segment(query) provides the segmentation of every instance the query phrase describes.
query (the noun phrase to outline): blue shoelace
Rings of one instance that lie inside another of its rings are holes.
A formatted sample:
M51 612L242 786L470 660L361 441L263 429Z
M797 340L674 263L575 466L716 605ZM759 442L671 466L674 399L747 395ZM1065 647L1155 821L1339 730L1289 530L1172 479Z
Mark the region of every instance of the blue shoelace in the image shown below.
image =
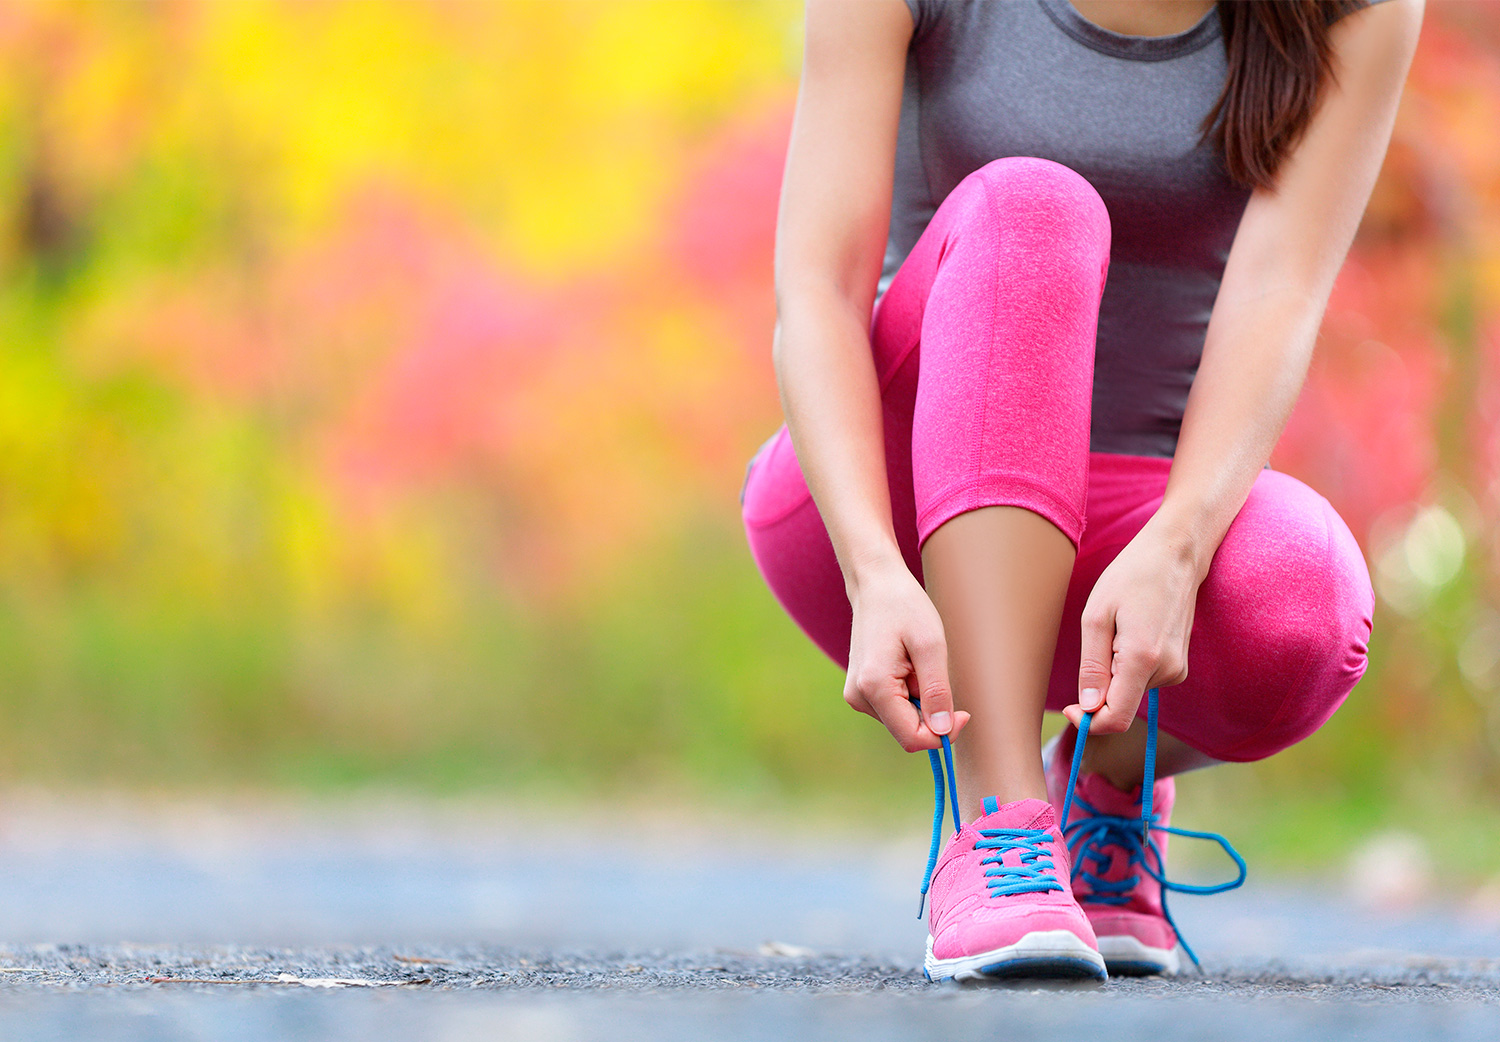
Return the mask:
M1043 847L1051 838L1048 829L999 828L978 830L982 838L975 843L975 849L989 849L995 852L980 863L991 867L986 869L986 884L991 897L1030 892L1062 891L1063 887L1056 877L1051 852ZM993 813L999 808L996 797L985 797L984 802L985 814ZM1018 865L1008 866L1003 863L1003 854L1016 851L1020 860Z
M1092 890L1091 901L1115 905L1128 903L1128 892L1139 883L1139 874L1111 882L1083 869L1085 859L1103 871L1113 858L1107 848L1115 844L1127 850L1130 864L1137 864L1162 886L1162 913L1195 966L1202 968L1197 956L1182 936L1168 908L1167 891L1204 895L1223 892L1242 885L1248 873L1245 861L1223 835L1160 825L1152 808L1158 726L1159 688L1147 691L1147 741L1142 788L1142 813L1139 819L1103 814L1074 794L1093 713L1083 712L1072 761L1059 831L1067 843L1074 862L1072 878L1082 877ZM975 847L993 847L998 852L983 862L1001 868L986 870L991 895L1062 889L1048 871L1054 866L1039 846L1048 830L1000 829L980 831L983 838ZM1165 878L1162 854L1151 830L1217 842L1239 868L1235 880L1208 886L1179 883ZM939 856L944 812L944 774L952 807L956 835L961 828L950 740L941 735L941 750L928 750L935 783L935 810L930 852L921 888L918 917L922 917L926 897ZM1006 849L1022 850L1021 868L998 865ZM1070 825L1070 811L1075 800L1090 816ZM992 796L984 800L986 814L999 808ZM1156 859L1154 868L1147 856L1148 852Z
M986 867L986 884L991 897L1030 892L1062 891L1063 887L1055 875L1055 866L1048 851L1041 845L1051 840L1048 829L999 828L979 830L980 837L974 848L994 850L993 854L980 861ZM918 919L922 919L926 898L939 855L941 844L945 797L944 780L946 776L956 835L961 829L951 744L947 735L941 735L941 752L929 749L929 758L933 773L935 810L929 856L920 892ZM994 813L998 808L996 797L985 797L983 803L985 813ZM1008 866L1003 863L1004 854L1013 851L1019 854L1019 865ZM910 700L920 709L920 701L913 695Z
M940 852L944 811L944 780L945 766L948 790L951 795L951 803L956 835L961 829L951 744L948 735L941 735L941 756L937 750L928 750L935 786L934 800L935 806L930 851L920 891L919 909L917 918L921 920L925 907L925 900ZM910 699L920 710L920 700L912 695Z

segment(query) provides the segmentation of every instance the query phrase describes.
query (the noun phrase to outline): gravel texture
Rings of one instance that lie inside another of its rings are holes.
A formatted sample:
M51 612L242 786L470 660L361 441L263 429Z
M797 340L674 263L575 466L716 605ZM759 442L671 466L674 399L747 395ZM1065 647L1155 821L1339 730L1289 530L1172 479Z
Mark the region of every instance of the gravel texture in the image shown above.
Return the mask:
M557 990L639 993L740 991L744 989L827 994L904 993L920 997L944 993L1041 993L1088 994L1110 999L1286 996L1324 1001L1433 1002L1500 1001L1500 958L1442 959L1413 955L1320 973L1301 972L1269 962L1165 978L1115 978L1104 984L1027 982L987 985L932 984L924 979L919 967L842 954L793 953L789 955L727 950L707 952L566 952L446 946L275 948L225 946L47 945L0 949L0 988L7 992L74 991L104 988L204 992L227 987L253 990L379 988L526 993Z
M620 814L531 816L389 804L319 809L6 800L0 820L0 1041L329 1039L391 1040L786 1039L1011 1038L1022 1032L1119 1039L1500 1039L1500 921L1487 898L1419 891L1383 905L1352 899L1349 879L1253 880L1241 891L1173 904L1208 972L1087 984L932 985L920 976L924 928L912 915L926 840L918 834L887 837L788 830L777 825L632 818Z

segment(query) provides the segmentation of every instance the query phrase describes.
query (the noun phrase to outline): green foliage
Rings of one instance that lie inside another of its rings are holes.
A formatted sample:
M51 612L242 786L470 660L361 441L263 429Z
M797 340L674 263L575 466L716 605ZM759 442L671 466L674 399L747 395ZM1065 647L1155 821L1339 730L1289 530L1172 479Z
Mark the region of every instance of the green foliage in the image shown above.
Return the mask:
M0 783L320 788L398 785L421 791L699 801L868 820L920 832L930 792L924 757L909 757L841 700L842 677L780 610L749 560L733 502L746 458L779 421L769 359L773 222L798 70L799 5L784 2L417 4L26 4L7 7L0 68ZM1368 676L1323 733L1273 761L1184 779L1184 813L1282 868L1326 862L1373 828L1413 828L1465 872L1500 867L1492 829L1431 822L1490 822L1500 781L1500 567L1500 252L1500 80L1493 7L1451 4L1431 11L1386 168L1328 312L1312 377L1275 462L1329 495L1367 549L1381 594Z

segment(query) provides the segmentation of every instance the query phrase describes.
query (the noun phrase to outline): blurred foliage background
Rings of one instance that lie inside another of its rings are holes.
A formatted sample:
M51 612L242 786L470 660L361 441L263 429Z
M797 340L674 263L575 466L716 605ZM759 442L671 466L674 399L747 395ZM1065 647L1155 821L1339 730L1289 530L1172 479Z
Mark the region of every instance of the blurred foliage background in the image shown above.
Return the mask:
M209 3L0 2L0 782L63 786L236 787L319 792L373 784L520 797L662 799L840 815L921 829L930 795L925 766L840 701L841 675L785 617L755 572L740 529L737 497L747 458L780 421L770 361L773 222L800 61L801 5L793 2ZM1183 821L1224 829L1248 852L1294 868L1337 857L1351 837L1394 825L1417 832L1459 875L1500 871L1500 110L1500 5L1432 2L1382 179L1329 308L1312 377L1274 462L1327 494L1361 538L1380 593L1369 675L1323 733L1272 761L1187 778Z

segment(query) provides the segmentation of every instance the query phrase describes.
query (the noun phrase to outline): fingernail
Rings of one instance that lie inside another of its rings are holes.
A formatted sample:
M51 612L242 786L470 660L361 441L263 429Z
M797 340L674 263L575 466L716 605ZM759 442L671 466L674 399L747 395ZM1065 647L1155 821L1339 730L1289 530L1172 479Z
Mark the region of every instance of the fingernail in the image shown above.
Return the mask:
M952 719L951 714L945 711L940 711L932 714L929 723L930 728L936 733L941 734L946 734L951 731L952 723Z
M1083 709L1091 712L1097 710L1102 701L1102 690L1090 688L1082 691L1080 695L1080 704Z

